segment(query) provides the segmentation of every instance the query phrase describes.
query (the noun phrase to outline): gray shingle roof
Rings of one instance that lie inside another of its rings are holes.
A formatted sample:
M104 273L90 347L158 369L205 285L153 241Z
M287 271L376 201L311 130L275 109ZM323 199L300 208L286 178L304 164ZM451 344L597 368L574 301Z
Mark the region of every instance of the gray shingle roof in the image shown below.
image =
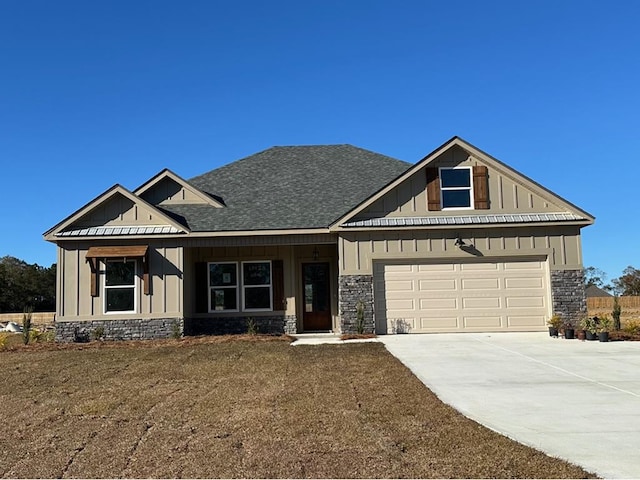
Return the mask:
M223 198L226 208L217 208L206 205L180 205L176 204L163 206L173 216L183 217L184 221L192 231L223 231L322 228L329 225L407 170L412 164L349 145L327 145L323 146L306 146L274 147L193 178L189 182L206 193Z

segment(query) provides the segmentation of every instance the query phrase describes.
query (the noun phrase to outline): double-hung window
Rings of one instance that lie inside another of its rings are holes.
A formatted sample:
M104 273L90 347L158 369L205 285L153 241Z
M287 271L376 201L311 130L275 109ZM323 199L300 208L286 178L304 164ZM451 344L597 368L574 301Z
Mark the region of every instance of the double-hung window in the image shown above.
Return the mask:
M271 261L249 261L242 263L243 273L243 310L248 311L267 311L272 310L272 286Z
M235 262L212 262L208 264L209 288L209 311L216 312L263 311L271 311L273 307L273 296L272 265L271 261L246 261L241 263Z
M471 167L457 167L455 168L440 168L440 179L441 201L442 209L473 209L472 172Z
M236 262L218 262L216 263L209 263L209 287L210 297L209 299L210 311L226 311L231 312L238 311L238 275Z
M105 265L105 276L104 293L105 291L104 309L105 313L134 313L136 310L136 260L106 260Z

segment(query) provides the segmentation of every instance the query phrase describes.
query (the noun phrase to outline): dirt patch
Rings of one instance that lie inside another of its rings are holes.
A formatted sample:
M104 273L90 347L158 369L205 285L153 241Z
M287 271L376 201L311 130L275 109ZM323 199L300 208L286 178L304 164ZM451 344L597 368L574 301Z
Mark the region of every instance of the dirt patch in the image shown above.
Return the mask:
M517 443L483 427L443 404L379 343L309 346L292 348L283 337L250 336L238 342L238 337L207 337L149 342L97 342L81 345L57 345L0 353L5 378L0 385L0 399L4 414L3 433L0 437L0 477L133 477L356 478L571 478L590 477L584 470Z

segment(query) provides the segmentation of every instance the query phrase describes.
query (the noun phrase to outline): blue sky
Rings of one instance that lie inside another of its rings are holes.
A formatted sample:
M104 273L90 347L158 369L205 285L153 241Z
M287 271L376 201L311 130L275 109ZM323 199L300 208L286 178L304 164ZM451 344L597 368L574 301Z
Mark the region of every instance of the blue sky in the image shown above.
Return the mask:
M55 261L55 247L42 239L42 233L116 183L134 189L166 166L186 179L274 145L349 143L413 163L456 134L596 216L596 224L583 230L584 264L596 266L615 279L628 264L640 267L638 256L637 190L640 144L640 28L640 1L379 1L375 0L219 1L66 1L1 0L0 5L0 153L3 201L0 228L0 256L9 255L47 266Z

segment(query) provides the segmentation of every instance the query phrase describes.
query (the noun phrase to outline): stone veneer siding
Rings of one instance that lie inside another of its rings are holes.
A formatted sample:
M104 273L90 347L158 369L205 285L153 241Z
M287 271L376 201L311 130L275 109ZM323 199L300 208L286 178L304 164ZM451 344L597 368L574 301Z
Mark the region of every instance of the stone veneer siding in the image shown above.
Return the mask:
M585 315L587 311L584 282L584 274L583 270L553 270L551 273L551 290L553 309L553 313L557 313L561 315L564 321L570 320L577 326L581 318Z
M341 332L345 334L357 333L357 303L361 300L364 304L364 333L374 333L375 329L373 301L373 275L341 275L339 278L339 308L341 319Z
M264 334L273 334L296 333L297 325L297 320L295 315L272 315L268 316L249 316L227 317L191 318L185 320L185 324L184 331L185 335L197 335L210 334L214 335L247 333L249 318L253 319L257 327L257 333Z
M135 340L169 338L177 336L182 336L184 328L183 318L167 318L165 319L125 319L78 321L60 321L56 323L56 334L55 338L57 342L84 342L95 340L99 330L103 330L102 340Z

